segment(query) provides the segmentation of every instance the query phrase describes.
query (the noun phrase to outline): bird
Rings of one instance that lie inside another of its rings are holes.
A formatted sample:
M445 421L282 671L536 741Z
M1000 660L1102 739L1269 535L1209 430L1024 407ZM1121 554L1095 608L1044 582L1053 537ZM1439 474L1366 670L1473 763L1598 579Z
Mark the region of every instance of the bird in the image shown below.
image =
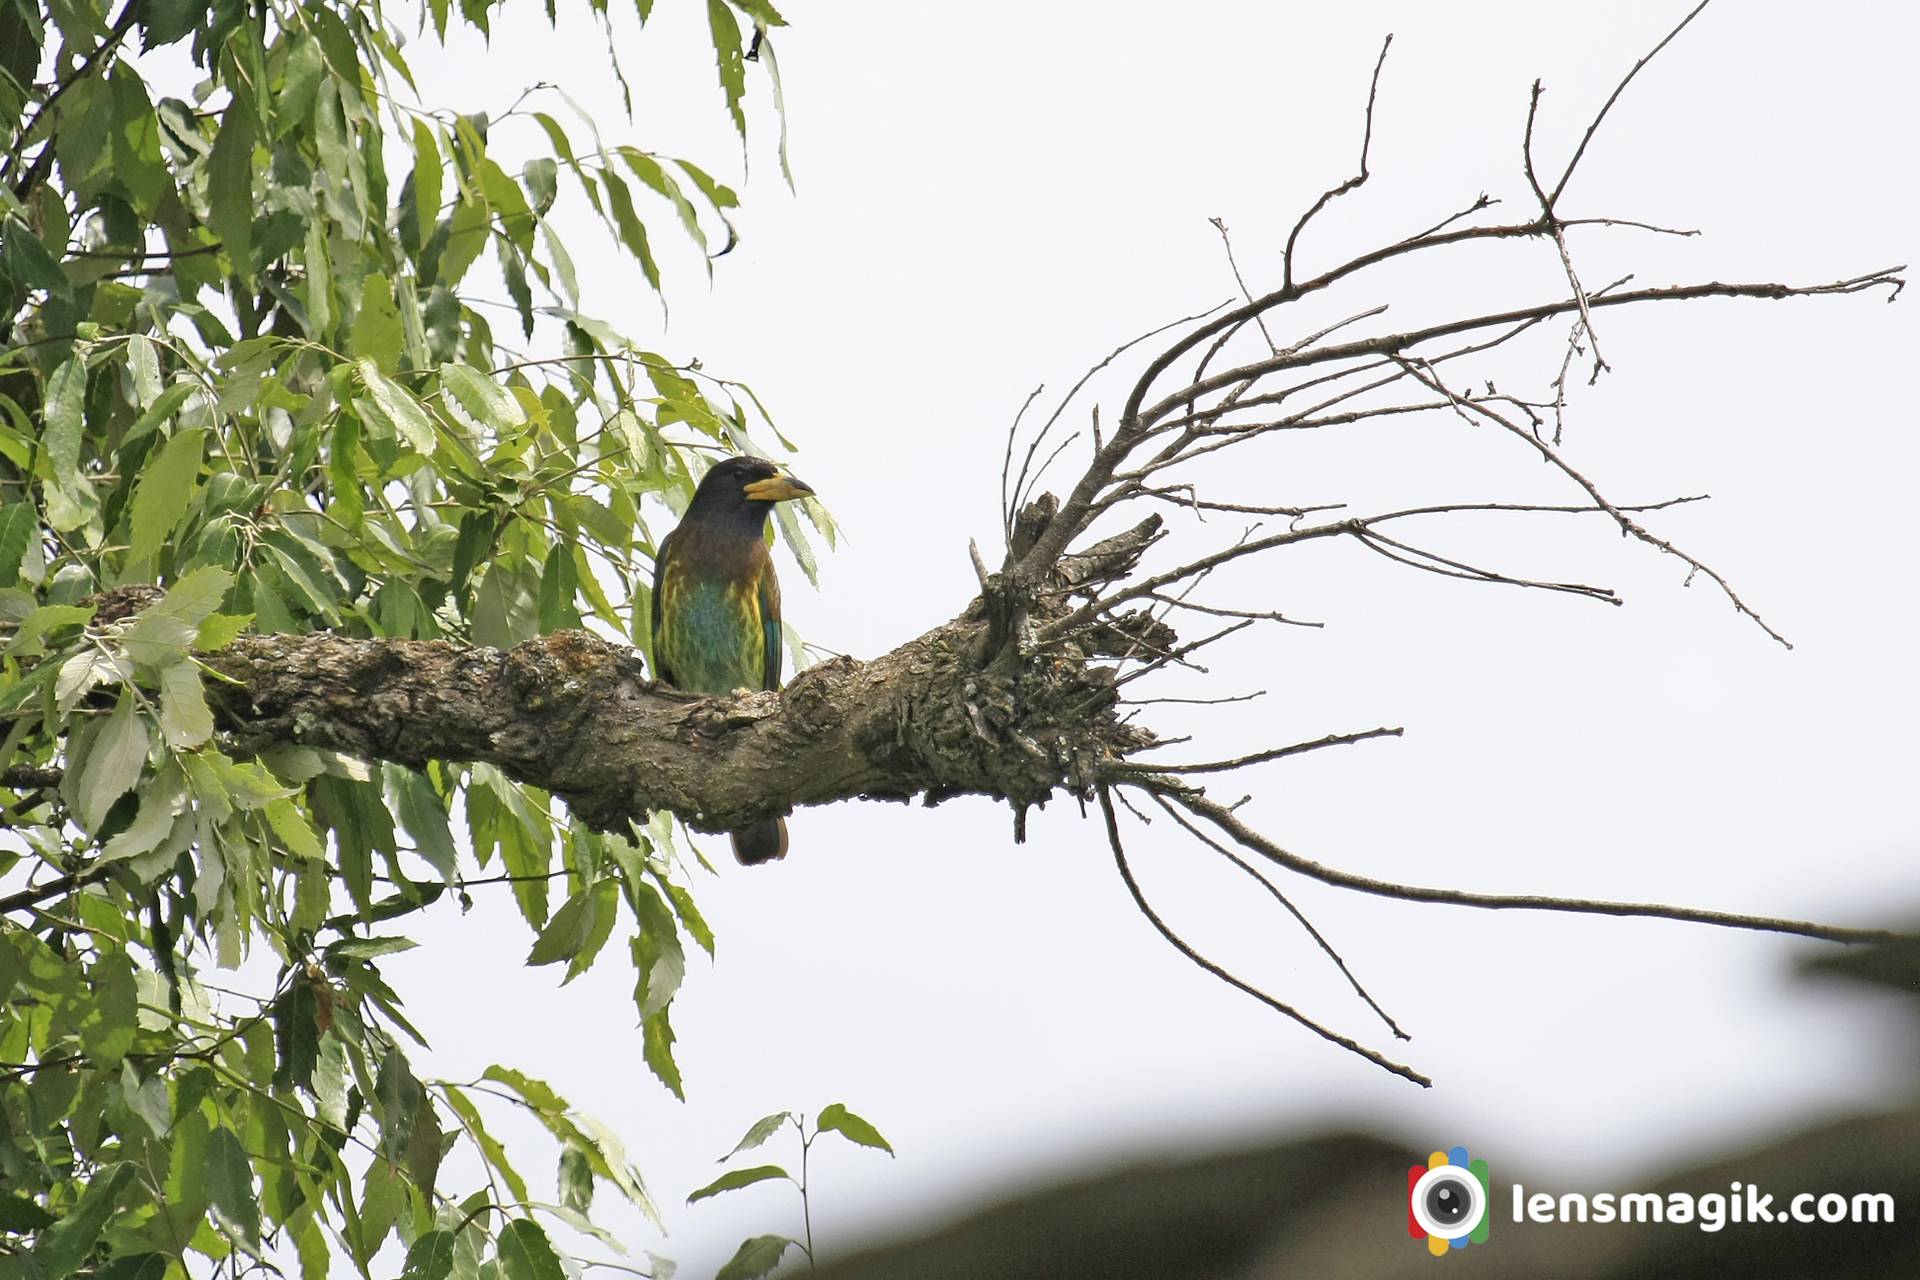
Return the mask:
M681 521L657 546L652 599L652 645L656 680L679 690L723 695L739 689L778 690L781 684L782 646L779 586L766 539L766 523L775 503L813 495L814 489L763 458L736 455L716 464L703 476ZM785 821L776 817L729 833L734 855L743 866L783 859L789 847Z

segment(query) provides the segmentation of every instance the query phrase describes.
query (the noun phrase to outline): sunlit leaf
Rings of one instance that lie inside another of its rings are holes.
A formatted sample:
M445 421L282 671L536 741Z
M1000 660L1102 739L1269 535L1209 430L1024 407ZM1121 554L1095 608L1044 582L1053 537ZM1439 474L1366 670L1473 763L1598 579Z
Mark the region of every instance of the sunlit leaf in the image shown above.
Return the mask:
M835 1103L823 1108L816 1119L816 1129L820 1132L837 1132L856 1144L885 1151L890 1155L894 1154L892 1147L871 1123L851 1112L843 1104Z

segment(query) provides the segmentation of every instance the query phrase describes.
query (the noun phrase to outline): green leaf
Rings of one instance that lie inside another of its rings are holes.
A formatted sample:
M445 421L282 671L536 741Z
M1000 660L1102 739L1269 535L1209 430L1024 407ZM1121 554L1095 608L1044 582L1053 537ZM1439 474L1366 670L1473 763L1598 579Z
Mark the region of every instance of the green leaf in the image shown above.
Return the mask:
M431 1107L425 1090L413 1073L403 1053L395 1046L389 1049L382 1061L375 1089L375 1098L380 1126L380 1146L382 1154L391 1162L398 1163L404 1158L414 1127L423 1111Z
M0 515L0 588L13 587L18 581L31 539L37 530L38 514L30 502L16 502L8 505Z
M250 102L236 98L223 113L219 130L208 162L208 225L220 238L235 272L243 278L252 277L252 229L255 207L252 189L254 138L254 111Z
M787 25L785 20L768 0L734 0L736 6L766 26L773 27Z
M655 875L656 879L667 894L684 929L711 959L715 954L715 939L710 927L699 910L690 891L684 887L672 882L662 875Z
M661 281L659 267L652 254L646 230L634 209L630 190L622 179L609 169L601 174L614 215L615 226L625 246L640 263L646 279L657 294L661 291Z
M21 620L5 650L9 655L30 656L37 655L45 650L44 637L69 627L81 625L90 620L95 612L94 606L58 605L41 605Z
M110 80L113 104L111 142L114 180L130 194L137 213L154 214L174 186L161 150L159 124L144 83L126 60L114 64ZM250 199L242 207L251 211Z
M290 797L279 797L265 804L263 811L274 832L292 853L304 859L317 860L325 858L325 848L310 822L297 804Z
M213 736L214 722L206 701L198 666L190 659L167 665L160 673L160 708L159 723L162 734L169 746L177 751L199 746Z
M691 1204L710 1197L765 1181L781 1179L792 1180L790 1175L780 1166L764 1165L729 1171L705 1186L690 1194L686 1203Z
M395 936L373 936L362 938L348 938L329 944L324 952L329 958L344 957L365 960L387 955L403 953L417 948L419 944L412 939Z
M144 718L136 711L131 691L123 688L113 712L88 744L85 759L68 797L79 820L88 831L98 831L108 811L121 796L131 790L144 768L150 746L150 731ZM69 789L63 784L63 794Z
M793 1117L793 1112L781 1111L766 1116L755 1122L733 1149L720 1159L722 1163L743 1151L754 1149L761 1145Z
M526 162L522 168L522 182L533 197L532 205L535 216L545 215L557 199L557 162L551 157L536 157Z
M602 880L570 896L556 912L538 936L525 963L535 967L573 960L585 952L598 950L610 931L616 909L618 890L613 880Z
M131 1060L124 1060L121 1065L121 1084L122 1094L128 1106L149 1128L155 1137L164 1139L169 1134L171 1127L170 1101L165 1079L157 1073L142 1081Z
M274 1001L272 1008L277 1064L273 1079L277 1087L311 1089L319 1051L319 1000L313 984L302 976L296 976Z
M503 1280L566 1280L566 1274L544 1230L530 1219L520 1218L512 1221L500 1232L497 1253Z
M424 457L433 454L435 441L431 421L422 407L409 391L386 376L373 360L364 356L355 361L355 368L371 397L370 403L376 410L380 423L391 434L397 434L411 447Z
M192 646L196 651L209 652L226 647L247 630L254 617L250 614L232 615L215 613L204 619L199 625Z
M480 424L498 430L507 430L523 426L527 421L525 413L515 398L490 377L468 366L456 363L446 363L439 368L440 385L466 413Z
M174 435L145 467L136 485L131 508L131 542L128 554L129 563L137 564L153 556L173 532L188 509L199 476L206 430L194 427Z
M534 1110L545 1115L563 1115L569 1110L568 1104L545 1082L528 1076L517 1070L496 1064L488 1067L481 1077L503 1084L517 1094Z
M746 124L743 106L745 86L744 52L739 24L725 0L708 0L709 20L720 80L729 113L743 142L746 136Z
M84 484L79 458L84 421L84 403L87 375L84 359L76 355L62 363L48 380L43 412L43 443L54 482L64 488Z
M209 565L195 569L178 580L160 602L141 611L120 639L123 647L133 660L149 667L159 667L180 659L197 640L200 626L222 603L234 576L221 566Z
M535 218L519 186L491 158L482 158L477 167L477 176L486 200L498 217L507 239L524 254L532 251Z
M791 1239L776 1235L762 1235L745 1240L736 1252L716 1275L715 1280L757 1280L773 1271L779 1264L787 1249L796 1243Z
M590 1209L595 1187L591 1158L587 1152L576 1145L569 1144L562 1147L558 1162L557 1183L560 1202L565 1207L583 1215Z
M91 1055L116 1066L132 1047L137 1021L138 985L126 952L114 952L98 961L86 974L91 993L91 1007L79 1028L82 1045Z
M22 219L10 217L0 224L0 276L8 277L22 285L45 289L53 299L68 302L72 300L72 285L60 264Z
M179 767L169 761L156 775L142 783L139 789L140 802L134 821L110 839L101 855L108 862L136 857L159 846L173 830L178 816L187 804L184 780Z
M423 244L431 239L438 221L443 189L442 161L435 131L425 118L415 117L412 128L413 142L416 160L413 176L419 239Z
M206 1183L215 1220L250 1252L258 1253L260 1223L258 1198L255 1190L252 1167L245 1149L233 1131L223 1124L212 1129L207 1143L205 1167Z
M680 1071L672 1053L675 1036L668 1019L668 1012L665 1008L645 1019L643 1026L643 1059L658 1079L681 1101L686 1100Z
M415 1240L406 1255L400 1280L448 1280L453 1268L455 1244L455 1235L450 1231L442 1229L424 1233Z
M381 372L391 374L397 368L404 345L404 331L389 279L383 274L377 272L367 275L363 283L360 307L350 332L350 347L353 354L373 363ZM422 454L430 452L430 445L422 448L403 427L402 431ZM369 385L378 401L382 393Z
M160 425L174 416L185 403L199 388L189 382L176 382L165 387L127 430L121 446L124 451L128 442L150 434Z
M413 838L416 852L450 885L453 881L457 866L457 853L452 839L445 805L425 774L391 764L386 771L388 781L394 792L399 823Z
M432 282L451 288L457 286L485 246L489 237L489 209L484 199L463 196L448 220L446 247L439 260L437 277Z
M120 1192L134 1177L136 1169L130 1161L99 1168L88 1181L77 1202L67 1216L47 1230L34 1251L35 1272L45 1280L62 1280L75 1271L91 1252L113 1211Z
M29 1233L50 1225L56 1221L55 1217L30 1198L10 1192L0 1192L0 1231L12 1233Z
M815 1120L816 1129L820 1132L837 1132L856 1144L894 1154L893 1148L871 1123L851 1112L843 1104L835 1103L824 1108Z

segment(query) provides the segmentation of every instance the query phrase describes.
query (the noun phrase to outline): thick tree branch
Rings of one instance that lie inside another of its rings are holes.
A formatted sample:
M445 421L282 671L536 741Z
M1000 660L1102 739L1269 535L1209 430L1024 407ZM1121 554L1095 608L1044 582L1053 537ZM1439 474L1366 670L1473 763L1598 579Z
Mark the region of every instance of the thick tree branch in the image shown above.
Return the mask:
M962 618L868 663L838 658L804 671L782 691L707 699L660 688L646 679L638 653L581 632L560 632L505 651L436 642L353 639L330 634L244 636L206 660L236 684L219 697L226 726L249 744L291 743L421 767L431 760L491 763L520 781L557 793L590 825L613 830L654 810L670 810L703 830L725 830L796 807L859 797L900 800L978 792L1024 804L1041 804L1059 787L1085 792L1104 759L1145 747L1152 736L1114 720L1111 676L1078 662L1052 661L1007 676L978 670L985 620Z

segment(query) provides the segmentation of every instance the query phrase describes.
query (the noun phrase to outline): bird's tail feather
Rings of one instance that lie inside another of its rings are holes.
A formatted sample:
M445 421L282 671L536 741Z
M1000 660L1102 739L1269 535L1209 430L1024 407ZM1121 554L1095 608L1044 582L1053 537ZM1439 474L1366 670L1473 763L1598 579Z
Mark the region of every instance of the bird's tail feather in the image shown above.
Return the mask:
M788 835L784 819L774 819L729 833L735 858L741 865L755 865L784 858L788 850Z

